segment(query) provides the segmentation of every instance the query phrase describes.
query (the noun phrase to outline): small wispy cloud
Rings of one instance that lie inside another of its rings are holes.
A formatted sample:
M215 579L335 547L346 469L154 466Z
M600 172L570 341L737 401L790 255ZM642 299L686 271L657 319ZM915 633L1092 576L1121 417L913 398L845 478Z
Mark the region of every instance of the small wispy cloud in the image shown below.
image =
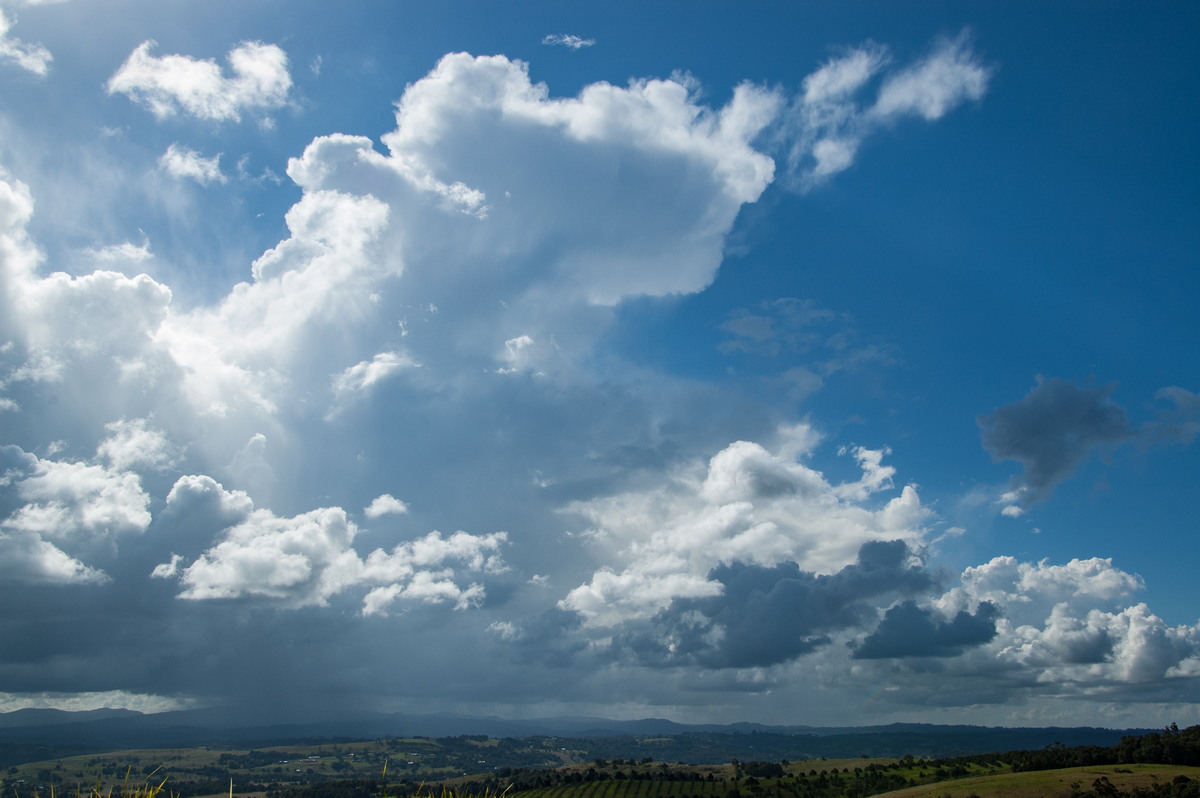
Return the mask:
M577 50L595 45L595 39L586 39L574 34L548 34L542 39L542 44L554 46L564 46L574 50Z
M46 75L53 57L49 50L40 45L26 43L8 35L13 22L0 9L0 62L7 61L13 61L21 68L40 76Z
M148 239L143 235L143 240L141 244L135 244L129 241L99 248L89 248L83 251L87 257L100 264L143 263L152 260L154 256Z
M227 182L227 178L220 170L219 164L220 154L207 159L197 152L174 142L159 159L159 166L169 174L177 178L190 178L203 185Z
M887 48L869 41L831 60L804 80L802 92L797 96L784 123L785 137L791 140L787 157L788 172L800 190L805 191L825 182L828 178L851 167L863 142L873 134L906 118L916 117L933 122L964 102L980 100L986 93L993 69L983 64L971 48L967 33L940 41L923 60L886 74L893 61ZM860 96L878 79L878 88L874 102L864 103Z

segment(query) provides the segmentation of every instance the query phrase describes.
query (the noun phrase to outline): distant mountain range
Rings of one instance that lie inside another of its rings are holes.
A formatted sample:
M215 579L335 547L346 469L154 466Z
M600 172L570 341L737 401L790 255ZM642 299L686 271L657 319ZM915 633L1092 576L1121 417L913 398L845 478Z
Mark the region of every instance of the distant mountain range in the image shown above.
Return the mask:
M296 740L371 739L386 737L449 737L468 735L517 738L543 736L593 739L598 747L612 751L612 743L601 744L599 738L694 735L701 734L722 736L731 749L742 749L740 735L760 735L758 750L769 748L767 737L796 736L821 739L819 748L832 756L856 756L863 751L898 751L873 755L898 756L907 751L958 753L1034 749L1053 743L1068 745L1114 745L1125 735L1146 733L1145 729L1118 730L1094 728L1010 728L910 724L864 727L769 726L751 723L689 725L656 718L620 721L589 717L563 717L510 721L502 718L345 712L316 719L266 722L237 708L209 708L150 714L120 709L103 709L81 712L46 709L25 709L0 714L0 764L108 750L228 744L250 747ZM32 758L31 752L46 753Z

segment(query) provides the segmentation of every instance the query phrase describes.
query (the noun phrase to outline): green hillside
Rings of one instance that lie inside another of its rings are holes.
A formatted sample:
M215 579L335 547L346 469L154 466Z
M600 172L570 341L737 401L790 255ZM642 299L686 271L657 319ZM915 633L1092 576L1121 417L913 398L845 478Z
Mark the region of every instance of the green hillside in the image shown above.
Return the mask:
M965 798L969 796L985 798L1067 798L1086 795L1111 796L1122 793L1133 794L1135 790L1145 791L1148 796L1159 790L1165 795L1179 796L1200 794L1200 768L1183 766L1134 764L1129 766L1068 768L1045 771L999 774L958 779L883 793L877 798Z

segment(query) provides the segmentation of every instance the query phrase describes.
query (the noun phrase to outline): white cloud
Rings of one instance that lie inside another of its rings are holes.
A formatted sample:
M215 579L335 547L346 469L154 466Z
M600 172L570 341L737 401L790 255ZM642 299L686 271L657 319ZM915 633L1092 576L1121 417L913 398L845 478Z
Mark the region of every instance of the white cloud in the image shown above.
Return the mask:
M172 318L161 337L185 373L185 392L199 411L220 416L241 409L268 416L276 414L279 398L291 385L288 379L293 367L302 370L299 376L326 381L334 363L346 369L341 352L331 350L324 331L355 326L371 318L372 304L369 299L374 281L387 271L371 257L371 249L387 220L387 207L375 199L322 191L306 195L285 217L293 236L267 252L253 264L255 282L239 284L219 305ZM345 388L364 388L363 380L382 377L389 370L387 357L372 368L370 363L347 377Z
M90 248L85 250L85 254L94 261L101 264L132 264L143 263L154 258L149 241L145 238L141 244L137 244L127 241L114 245L98 248Z
M205 599L256 596L277 600L285 606L300 607L313 604L322 605L353 581L358 561L349 546L357 531L339 508L322 508L291 518L278 518L268 511L253 511L245 521L224 531L220 541L181 571L182 599Z
M0 385L26 412L26 424L37 426L59 419L73 419L74 429L70 436L83 452L104 438L103 425L118 417L141 417L160 411L165 420L173 417L172 406L177 401L179 369L156 335L166 317L172 292L145 274L129 277L115 271L99 271L75 277L59 271L42 278L10 268L5 289L1 291L0 332L15 344L4 360L7 372L0 371ZM35 250L26 261L31 267L39 261ZM54 438L65 437L62 433L50 433Z
M19 529L11 530L0 524L0 581L22 583L75 584L101 584L109 581L108 575L71 557L59 548L34 533Z
M5 360L19 364L0 378L10 382L64 382L64 390L55 397L62 411L74 403L104 410L109 403L94 387L97 382L113 388L129 387L125 381L110 379L113 372L124 375L123 365L138 359L156 360L152 337L166 315L171 296L169 289L143 274L132 278L110 270L74 277L59 271L40 278L37 272L44 255L29 240L25 229L33 214L33 200L26 186L0 172L0 303L5 304L0 316L0 338L11 344ZM106 373L105 380L93 379L99 370Z
M544 365L547 358L552 357L555 352L555 347L552 341L538 341L527 335L521 335L504 341L504 349L497 359L508 365L497 368L498 373L534 372L540 374L539 366Z
M362 608L364 615L383 614L397 601L433 603L452 602L458 610L477 605L485 598L485 588L476 582L462 583L462 571L477 575L502 573L506 568L498 552L508 537L503 533L478 536L460 531L446 538L437 532L395 546L391 551L376 548L364 560L351 545L359 531L341 507L324 507L292 517L280 517L267 510L254 509L246 494L226 491L208 476L182 477L167 500L176 517L209 518L208 527L224 527L216 543L187 565L179 554L157 566L152 574L159 578L177 578L183 587L180 598L194 600L245 598L265 600L285 608L327 605L331 599L355 587L366 587ZM378 497L367 510L368 517L405 511L404 505L388 495Z
M996 504L1004 504L1001 510L1001 514L1006 517L1017 518L1025 514L1025 509L1019 505L1007 503L1018 500L1022 493L1014 491L1008 491L1002 495L1001 500Z
M97 271L77 278L58 271L40 280L31 280L15 286L21 297L26 341L47 353L120 356L139 354L146 348L166 316L171 294L169 289L144 274L130 278L117 272Z
M364 509L364 516L370 519L374 519L391 514L404 514L408 513L409 509L406 503L396 498L389 494L381 494L372 500L371 504Z
M866 137L904 117L917 116L932 122L966 101L981 99L986 92L992 70L980 63L963 35L939 42L930 54L919 62L884 77L873 102L865 106L857 98L891 63L891 56L884 47L869 42L830 61L805 79L802 94L794 100L783 133L788 149L788 165L792 178L802 190L810 189L852 165Z
M171 579L177 577L185 559L181 555L173 554L168 562L159 564L154 567L150 574L152 578L167 579Z
M519 627L511 622L505 621L498 621L491 624L487 627L487 631L492 633L498 637L502 641L509 643L520 640L523 636L522 631Z
M833 485L820 473L796 461L816 443L810 429L804 427L782 431L780 448L774 454L755 442L737 441L714 456L704 468L678 472L669 484L571 505L565 510L588 518L593 546L614 563L601 566L586 583L570 591L559 606L580 613L590 625L610 625L636 618L647 618L677 599L719 595L722 586L709 578L709 572L719 564L742 563L771 568L782 563L797 563L804 570L827 575L855 562L864 542L900 540L919 545L931 514L923 508L912 485L876 509L863 504L873 492L890 488L891 469L880 465L881 452L855 450L864 476L856 482Z
M991 71L979 63L968 47L965 34L953 39L945 40L924 60L886 79L870 114L886 119L914 114L932 122L963 102L979 100L985 94Z
M136 474L80 463L38 460L30 473L15 485L18 498L25 503L0 525L7 529L21 530L49 538L70 541L82 541L144 532L150 522L149 497L143 490Z
M40 76L46 75L54 56L42 45L31 45L9 35L13 23L0 8L0 62L7 61L13 62L19 67Z
M577 98L549 99L546 86L531 84L525 66L502 57L476 58L460 54L446 56L431 74L409 87L399 105L396 131L383 137L393 164L415 186L456 180L494 198L508 192L514 200L501 204L493 199L493 213L506 213L486 228L503 253L525 243L496 229L518 217L534 225L520 230L521 239L540 241L549 224L570 238L576 251L562 253L548 264L566 289L576 285L587 301L609 305L628 295L695 291L709 283L719 259L718 240L728 229L740 204L756 199L772 176L772 161L754 150L748 142L771 120L779 101L775 95L750 86L739 86L730 105L716 113L695 105L686 87L674 81L637 81L624 89L601 83L587 86ZM626 208L588 191L573 191L557 177L564 171L574 175L573 183L597 190L611 178L582 155L586 151L632 165L658 161L668 170L661 184L610 185ZM568 161L547 172L520 131L531 126ZM495 116L489 141L469 143L453 131L473 129ZM493 153L487 169L466 147L481 144ZM691 201L668 188L682 180L695 183ZM294 177L304 185L312 169L296 167ZM649 248L651 226L665 238ZM434 164L461 174L433 175ZM566 198L581 205L561 205ZM686 208L687 218L673 215ZM521 163L523 173L509 167ZM671 262L664 259L670 244ZM608 235L619 227L623 235Z
M343 394L361 392L403 369L417 367L416 363L405 354L397 352L384 352L376 354L370 361L363 361L348 368L335 378L333 385L335 394Z
M162 431L148 426L148 419L121 420L105 425L109 436L102 441L97 451L97 456L106 459L113 468L119 470L130 470L140 466L161 470L171 467L180 456L178 448L171 443Z
M173 142L159 160L160 167L174 177L191 179L202 185L227 182L228 178L221 172L219 165L220 154L207 158L202 157L199 153Z
M1094 558L1083 560L1075 559L1064 565L1053 565L1045 561L1034 563L1022 562L1011 556L1002 556L982 565L966 569L961 576L961 586L949 592L941 603L945 609L963 609L982 601L990 601L1006 608L1006 617L1017 623L1043 621L1053 607L1063 603L1076 609L1095 607L1098 603L1108 605L1132 595L1143 587L1140 578L1115 568L1110 559Z
M149 499L136 474L89 464L41 459L14 446L0 446L0 507L10 508L6 517L0 519L0 580L21 582L74 583L101 583L109 580L108 575L67 552L95 553L114 549L118 537L143 533L150 524Z
M43 257L27 238L25 227L32 217L33 203L24 185L0 176L0 339L10 342L0 358L0 389L25 410L26 424L37 426L59 419L74 419L72 433L49 433L55 438L70 437L83 453L111 434L103 428L115 418L137 419L156 414L163 428L188 425L179 415L181 368L162 335L172 296L169 288L144 274L130 276L108 269L75 276L58 270L42 276L38 273ZM140 246L129 244L84 252L104 264L140 266L150 255L148 242Z
M11 292L33 275L42 255L28 238L26 227L33 214L33 199L27 185L20 181L11 178L0 168L0 278L5 292ZM5 342L10 341L17 331L11 327L13 317L6 312L0 320L0 331L4 336Z
M1163 690L1171 689L1162 680L1192 674L1200 662L1200 626L1169 626L1143 603L1129 601L1143 587L1141 578L1116 568L1109 558L1074 559L1063 565L1020 562L1012 557L999 557L963 572L960 583L936 602L947 613L990 601L1002 609L995 640L971 655L1001 668L1026 672L1034 683L1056 692L1128 700L1131 694L1114 688L1120 685L1158 683ZM1155 700L1163 695L1154 690L1140 700ZM964 663L965 673L972 663Z
M806 77L803 82L803 102L815 111L821 111L825 114L837 115L844 109L836 102L857 92L888 63L889 57L886 48L871 44L867 44L842 56L829 61L816 71Z
M478 536L459 531L445 539L439 532L432 532L423 538L398 545L389 552L377 549L365 559L364 576L366 580L386 583L369 592L364 599L363 615L386 614L392 604L403 599L435 603L452 602L458 610L478 605L486 595L483 586L473 582L465 587L454 581L456 573L448 564L457 562L472 572L495 574L504 572L507 568L498 552L507 541L507 534L502 532Z
M238 490L228 491L217 481L206 475L184 475L177 479L166 499L167 510L173 513L175 518L187 518L207 524L210 533L241 522L247 518L254 508L253 502L246 492Z
M197 60L183 55L154 56L149 53L155 42L147 41L140 44L107 83L109 94L121 93L144 105L160 119L182 111L202 119L217 121L240 121L242 113L253 110L278 108L284 104L292 85L286 53L277 46L258 42L243 42L229 52L228 59L233 76L226 78L213 60Z

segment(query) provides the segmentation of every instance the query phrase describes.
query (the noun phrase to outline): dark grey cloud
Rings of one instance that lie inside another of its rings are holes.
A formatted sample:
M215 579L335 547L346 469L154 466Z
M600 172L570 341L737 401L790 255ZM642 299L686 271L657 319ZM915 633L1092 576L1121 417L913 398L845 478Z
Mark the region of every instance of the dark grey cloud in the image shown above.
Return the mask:
M555 668L575 665L589 644L586 638L578 633L582 625L580 615L554 606L532 619L519 623L504 621L493 623L489 628L495 638L507 646L508 653L521 663L539 663Z
M997 633L995 621L1000 612L991 602L982 602L974 614L962 610L948 621L939 618L934 611L918 606L913 600L907 600L890 608L876 629L854 649L853 656L857 659L877 659L911 657L953 657L968 647L989 642Z
M1041 380L1023 399L978 418L983 444L997 461L1009 459L1021 462L1025 471L1012 481L1020 505L1026 506L1047 499L1057 485L1072 475L1076 468L1097 450L1127 441L1135 433L1124 409L1109 400L1115 385L1092 388L1081 387L1061 379Z
M1159 408L1154 419L1138 426L1131 422L1125 409L1110 399L1116 386L1085 387L1057 378L1043 379L1022 399L978 418L983 444L996 461L1015 460L1025 468L1012 482L1011 506L1024 508L1047 499L1058 485L1070 477L1078 466L1095 454L1127 443L1147 447L1168 444L1190 444L1200 432L1200 395L1176 386L1161 388L1155 394L1155 398L1172 404L1167 408Z
M645 627L616 636L615 643L644 664L666 666L694 664L718 668L766 666L789 661L828 644L832 632L863 626L876 616L879 599L886 596L919 594L935 588L935 578L922 566L915 563L911 552L903 541L867 542L860 549L857 562L827 576L801 570L794 561L771 567L736 562L717 566L707 577L723 585L721 595L698 599L677 599Z
M1058 650L1062 662L1069 665L1091 665L1108 661L1117 642L1109 631L1103 628L1085 628L1072 634L1063 635L1058 644Z

